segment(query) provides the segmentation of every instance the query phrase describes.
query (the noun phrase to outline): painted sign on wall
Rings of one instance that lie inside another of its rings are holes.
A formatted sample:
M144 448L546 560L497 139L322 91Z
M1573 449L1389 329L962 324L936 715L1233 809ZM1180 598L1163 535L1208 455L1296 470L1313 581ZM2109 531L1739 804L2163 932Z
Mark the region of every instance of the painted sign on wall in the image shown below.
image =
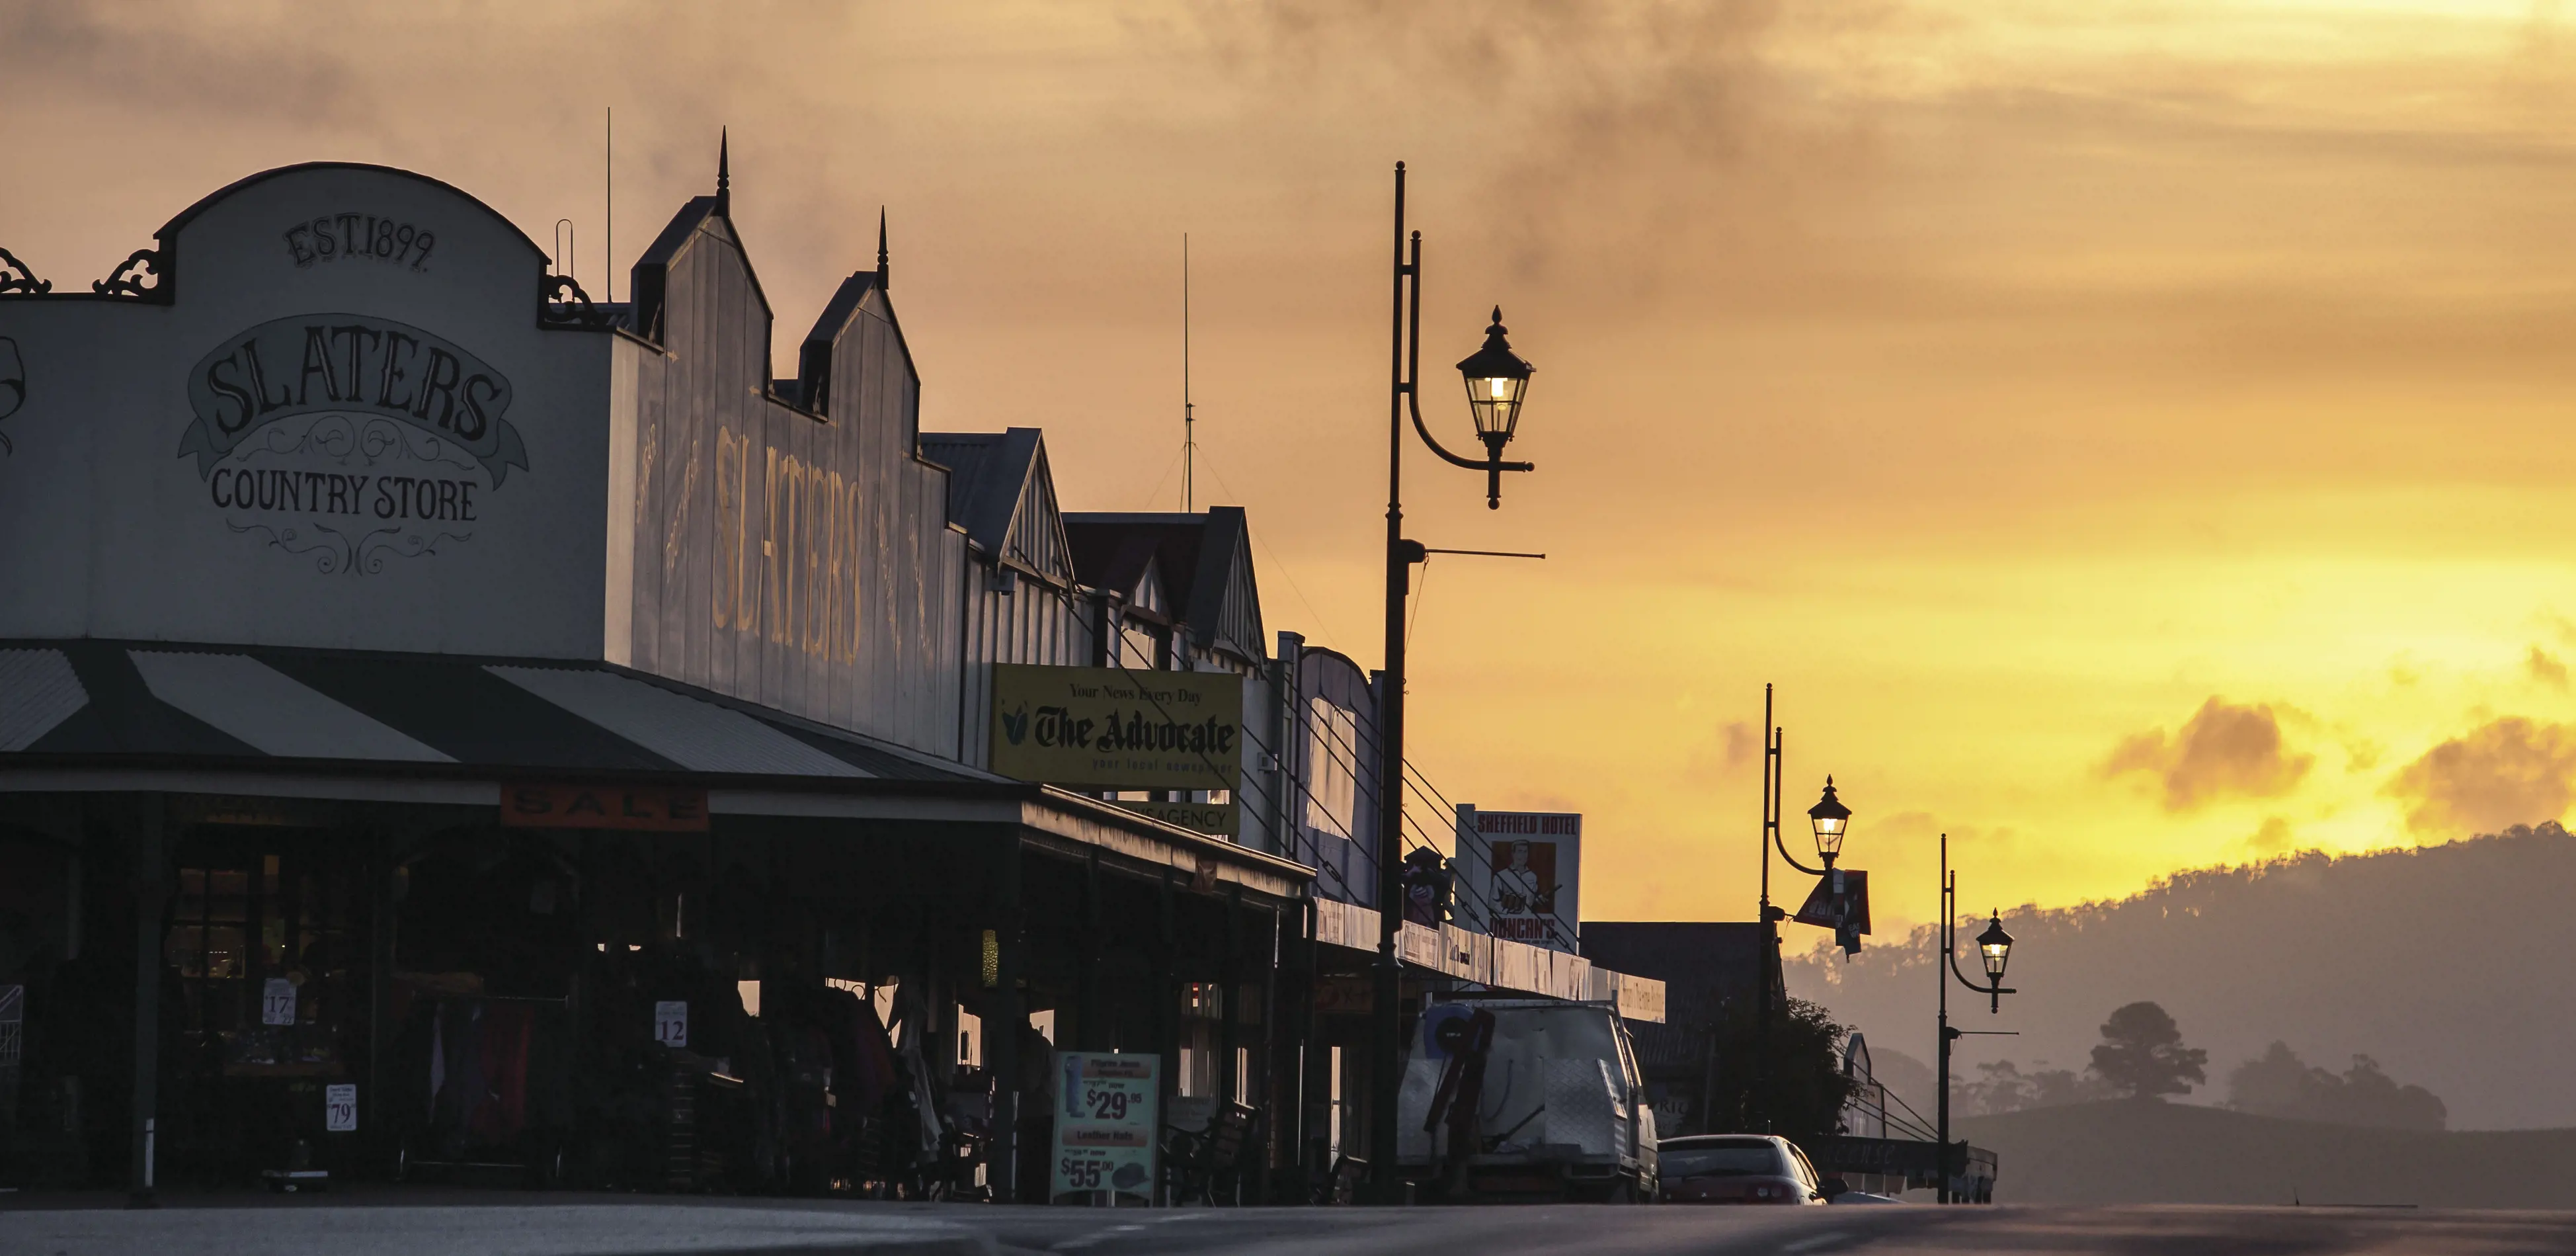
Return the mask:
M1455 867L1464 890L1458 913L1472 924L1480 922L1492 936L1579 954L1577 938L1581 815L1577 813L1503 812L1461 807Z
M993 667L990 760L994 772L1023 780L1078 787L1231 790L1237 788L1243 755L1243 678L1231 672L1177 672L998 664Z
M111 299L0 299L0 590L0 636L117 638L536 657L598 657L602 651L612 415L609 332L540 323L544 252L492 209L438 182L384 168L318 164L248 178L184 211L160 233L154 286Z

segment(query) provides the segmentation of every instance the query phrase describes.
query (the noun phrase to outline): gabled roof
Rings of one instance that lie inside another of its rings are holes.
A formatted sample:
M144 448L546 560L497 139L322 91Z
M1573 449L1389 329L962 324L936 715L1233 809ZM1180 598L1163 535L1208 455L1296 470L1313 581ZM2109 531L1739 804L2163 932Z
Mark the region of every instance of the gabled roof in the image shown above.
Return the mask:
M718 196L697 196L686 202L638 259L630 273L629 288L635 309L633 330L660 343L663 338L663 305L669 265L701 232L719 240L736 252L755 298L759 301L765 342L775 316L747 252ZM721 230L710 228L711 221L723 224Z
M1006 562L1068 588L1077 580L1040 429L1013 428L1001 433L923 433L920 439L922 457L949 469L948 511L950 520L965 529L971 542L996 562Z
M1135 588L1151 562L1157 569L1179 621L1188 625L1192 640L1202 648L1221 648L1249 662L1267 658L1248 528L1243 508L1222 506L1200 513L1069 513L1064 516L1075 569L1084 584L1125 593Z

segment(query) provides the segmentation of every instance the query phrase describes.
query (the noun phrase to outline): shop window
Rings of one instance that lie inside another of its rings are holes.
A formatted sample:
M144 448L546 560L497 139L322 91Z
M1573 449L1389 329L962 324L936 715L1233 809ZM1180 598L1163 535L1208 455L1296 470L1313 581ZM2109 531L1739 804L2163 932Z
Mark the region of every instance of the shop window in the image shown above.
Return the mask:
M1149 624L1131 620L1123 623L1120 632L1120 665L1132 670L1163 670L1169 664L1169 640L1168 631Z
M1327 1122L1330 1153L1337 1157L1344 1152L1344 1121L1346 1110L1344 1068L1344 1048L1337 1045L1329 1048Z
M955 1061L958 1067L972 1069L983 1068L981 1018L959 1005L957 1011L958 1040Z
M1319 696L1310 699L1308 722L1308 770L1305 826L1343 837L1353 837L1357 810L1357 713Z
M318 835L295 831L213 828L193 832L181 845L161 953L175 975L181 1015L168 1029L212 1078L337 1078L347 1076L363 1052L367 1017L363 883L357 864Z

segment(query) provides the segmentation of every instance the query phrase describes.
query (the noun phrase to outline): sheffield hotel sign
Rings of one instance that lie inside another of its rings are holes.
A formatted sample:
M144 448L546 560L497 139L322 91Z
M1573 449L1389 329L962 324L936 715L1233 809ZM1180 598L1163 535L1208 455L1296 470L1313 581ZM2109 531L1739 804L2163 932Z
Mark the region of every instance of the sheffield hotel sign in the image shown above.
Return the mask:
M996 774L1071 787L1231 791L1237 787L1242 759L1242 677L1230 672L1183 672L994 664L990 764Z

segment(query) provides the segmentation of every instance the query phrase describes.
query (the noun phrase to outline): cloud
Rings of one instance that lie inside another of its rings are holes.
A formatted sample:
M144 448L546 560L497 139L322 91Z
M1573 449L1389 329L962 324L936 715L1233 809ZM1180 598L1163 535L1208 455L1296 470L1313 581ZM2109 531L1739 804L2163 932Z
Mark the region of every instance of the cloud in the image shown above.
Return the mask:
M2409 829L2424 836L2459 836L2561 818L2576 795L2576 727L2509 716L2493 721L2462 737L2440 743L2394 775L2383 792L2408 804Z
M2532 644L2526 662L2526 668L2535 680L2552 687L2563 689L2568 686L2568 671L2564 663L2544 650L2538 644Z
M2127 737L2115 748L2102 771L2111 778L2138 771L2160 781L2167 810L2187 811L2225 796L2276 797L2297 786L2314 763L2314 755L2291 753L2284 743L2278 715L2270 704L2235 706L2214 695L2172 736L2160 727Z
M1686 767L1686 777L1695 783L1712 786L1731 783L1744 766L1759 761L1762 751L1760 731L1748 721L1732 721L1717 727L1714 741L1698 744L1691 749Z
M2266 816L2256 832L2245 839L2245 846L2257 856L2277 855L2289 849L2294 842L2294 835L2287 821L2282 816Z

